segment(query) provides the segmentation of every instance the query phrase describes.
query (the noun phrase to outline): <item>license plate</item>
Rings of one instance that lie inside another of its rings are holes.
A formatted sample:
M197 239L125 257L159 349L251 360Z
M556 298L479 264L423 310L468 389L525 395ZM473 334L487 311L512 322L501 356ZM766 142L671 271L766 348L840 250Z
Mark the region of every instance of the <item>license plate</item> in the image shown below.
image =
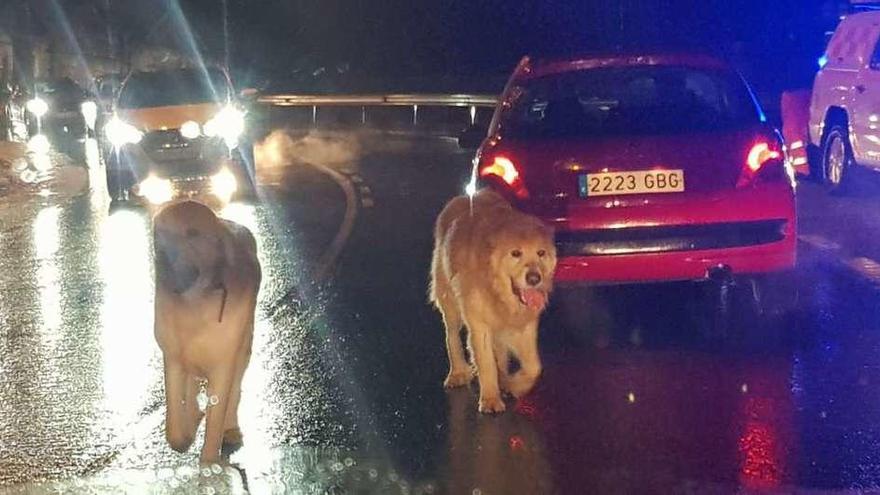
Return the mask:
M660 171L645 171L615 172L584 174L579 177L580 196L585 197L632 194L669 193L681 192L685 190L684 174L682 170L664 170Z

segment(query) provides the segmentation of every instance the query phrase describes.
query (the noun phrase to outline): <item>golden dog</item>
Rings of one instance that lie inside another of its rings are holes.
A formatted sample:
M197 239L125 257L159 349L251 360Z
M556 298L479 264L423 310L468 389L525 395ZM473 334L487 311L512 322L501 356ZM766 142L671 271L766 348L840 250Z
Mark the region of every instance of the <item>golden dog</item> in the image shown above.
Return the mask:
M448 388L466 385L474 378L465 357L460 335L462 324L468 329L468 346L472 354L480 387L479 411L486 413L502 412L506 408L500 393L502 389L518 398L530 391L542 370L537 345L538 319L546 305L556 265L556 254L552 230L536 218L516 211L498 193L483 189L472 198L462 196L451 200L438 217L435 228L435 245L432 262L429 298L443 316L450 369L444 385ZM509 360L512 355L520 362L520 370L509 374Z
M174 450L184 452L191 446L202 417L197 401L200 380L206 380L208 401L205 439L200 458L201 463L218 462L222 446L234 447L241 444L242 439L237 417L242 378L250 358L255 310L261 275L254 237L246 228L219 218L206 206L191 200L166 206L154 218L154 237L156 289L155 306L155 337L164 357L166 408L166 439Z

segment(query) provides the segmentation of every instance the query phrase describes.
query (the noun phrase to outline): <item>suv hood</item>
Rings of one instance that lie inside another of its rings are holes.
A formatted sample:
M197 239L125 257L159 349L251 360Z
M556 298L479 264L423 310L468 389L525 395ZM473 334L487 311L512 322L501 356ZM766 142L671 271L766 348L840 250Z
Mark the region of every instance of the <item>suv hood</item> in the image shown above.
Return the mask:
M204 104L182 105L120 110L119 115L124 121L146 132L159 130L178 129L184 123L188 121L195 121L201 125L211 119L223 107L218 103L205 103Z

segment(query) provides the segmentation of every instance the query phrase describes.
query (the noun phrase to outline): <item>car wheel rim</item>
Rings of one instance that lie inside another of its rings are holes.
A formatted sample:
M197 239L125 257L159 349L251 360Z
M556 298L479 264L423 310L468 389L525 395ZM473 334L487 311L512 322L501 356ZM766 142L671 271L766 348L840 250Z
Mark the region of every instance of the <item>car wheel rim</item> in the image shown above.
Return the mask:
M839 185L842 179L845 156L845 150L843 140L836 135L832 140L829 147L827 162L827 177L830 183L834 185Z

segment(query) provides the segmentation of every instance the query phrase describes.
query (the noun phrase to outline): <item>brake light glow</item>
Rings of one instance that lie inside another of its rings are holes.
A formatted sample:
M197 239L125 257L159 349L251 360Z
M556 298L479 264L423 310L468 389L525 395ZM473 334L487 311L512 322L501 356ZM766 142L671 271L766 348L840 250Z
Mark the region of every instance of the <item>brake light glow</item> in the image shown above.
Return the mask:
M764 142L759 142L753 146L748 155L747 162L749 169L753 172L758 172L767 161L781 159L781 153L771 149L768 143Z
M512 186L519 178L519 173L512 161L504 156L496 156L492 163L482 169L480 175L483 177L494 175L500 177L507 185Z
M773 142L764 137L753 144L748 153L739 179L737 183L737 187L744 187L755 183L758 181L767 181L774 182L778 180L785 180L786 175L786 165L783 159L783 154Z
M513 191L517 198L524 199L528 197L528 192L526 189L519 171L513 161L505 156L500 155L494 157L491 162L481 167L479 173L480 178L496 177L500 179Z

